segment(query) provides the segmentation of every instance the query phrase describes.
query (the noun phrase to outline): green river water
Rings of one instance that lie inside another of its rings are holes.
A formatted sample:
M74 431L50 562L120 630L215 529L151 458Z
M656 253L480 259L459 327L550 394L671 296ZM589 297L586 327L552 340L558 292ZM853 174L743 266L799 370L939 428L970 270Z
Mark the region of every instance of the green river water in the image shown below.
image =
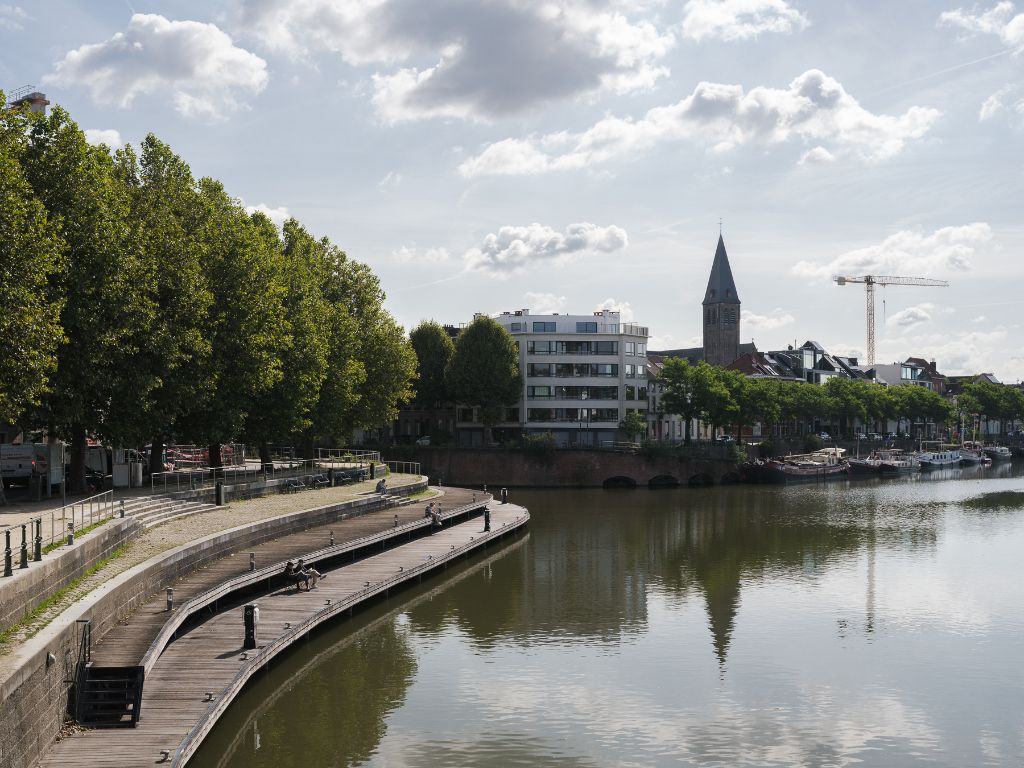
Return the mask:
M309 639L257 677L224 717L190 764L223 768L525 766L529 768L611 766L1024 766L1024 468L1019 464L901 478L791 487L746 486L652 491L514 491L511 499L531 509L528 531Z

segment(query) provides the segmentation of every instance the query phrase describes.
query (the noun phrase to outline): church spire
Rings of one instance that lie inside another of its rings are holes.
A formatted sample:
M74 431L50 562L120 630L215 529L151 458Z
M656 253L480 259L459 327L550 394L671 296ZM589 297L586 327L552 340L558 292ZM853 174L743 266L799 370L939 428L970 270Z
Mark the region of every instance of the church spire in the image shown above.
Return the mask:
M740 304L740 302L731 270L722 235L720 234L703 304L730 303Z

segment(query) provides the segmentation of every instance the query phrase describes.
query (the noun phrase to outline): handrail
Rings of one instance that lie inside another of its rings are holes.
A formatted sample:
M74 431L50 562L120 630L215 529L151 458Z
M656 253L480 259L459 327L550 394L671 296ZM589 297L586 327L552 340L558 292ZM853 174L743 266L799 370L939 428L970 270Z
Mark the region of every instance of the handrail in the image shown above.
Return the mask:
M298 624L293 626L269 644L257 650L254 657L236 673L214 702L178 745L171 762L171 768L182 767L199 746L205 736L230 704L249 678L279 653L289 647L295 637L304 635L335 614L353 607L364 600L388 589L415 576L434 569L440 564L456 558L480 546L474 536L471 541L459 547L454 547L436 559L430 559L393 575L379 582L373 583L337 602L320 609ZM480 536L480 541L487 541L498 536L510 523L515 524L530 518L529 511L522 507L524 513L510 521L506 521L486 535Z
M22 522L0 528L0 535L6 539L6 534L22 528L31 529L31 534L26 536L28 546L31 551L38 544L38 549L63 541L68 533L67 522L72 522L74 531L104 520L115 517L119 508L115 503L112 489L53 509L47 513L41 514ZM50 520L49 537L43 535L43 521L48 515ZM42 559L33 555L30 559L35 560ZM60 530L56 524L57 520L61 521Z
M207 590L182 604L166 622L152 642L140 662L148 676L173 635L191 615L212 603L234 592L281 573L283 562L277 563L233 578ZM324 557L344 554L393 537L396 533L409 532L433 524L429 519L423 518L374 534L370 534L305 554L301 557L311 563ZM464 513L489 502L493 497L488 494L477 501L452 509L439 517L443 520ZM369 499L377 501L377 496Z

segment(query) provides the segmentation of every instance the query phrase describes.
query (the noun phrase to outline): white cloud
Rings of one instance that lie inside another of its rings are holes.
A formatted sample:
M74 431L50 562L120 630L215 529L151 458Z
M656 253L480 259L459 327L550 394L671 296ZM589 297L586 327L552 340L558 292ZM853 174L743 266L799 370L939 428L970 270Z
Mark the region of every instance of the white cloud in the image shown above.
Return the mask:
M999 370L1001 379L1014 380L1024 375L1024 363L1007 354L1007 348L1016 348L1006 328L997 326L986 329L956 333L938 332L906 337L899 342L902 349L912 349L915 356L936 360L940 371L948 375L962 375Z
M939 23L943 25L957 27L976 33L996 35L1008 47L1019 53L1024 51L1024 13L1017 13L1013 2L1004 1L998 3L990 10L980 13L974 10L968 12L961 8L941 13Z
M0 29L5 29L15 31L23 29L23 22L30 18L21 6L6 4L0 4Z
M826 278L832 275L860 276L865 274L927 276L955 271L970 271L975 256L993 249L994 245L991 228L986 222L977 222L963 226L945 227L928 234L915 231L900 231L886 238L882 243L848 252L824 264L806 261L799 262L791 268L794 274L811 277Z
M389 171L376 185L378 189L383 189L397 187L401 185L402 180L402 176L400 173L393 171Z
M703 346L703 339L699 336L693 336L688 338L682 339L670 334L651 335L648 340L648 350L658 350L685 349Z
M1006 99L1010 95L1020 91L1020 86L1010 84L999 89L985 100L979 110L979 121L983 122L992 119L1003 112L1011 112L1024 116L1024 98Z
M895 313L886 319L886 324L891 327L909 329L925 323L931 322L935 309L935 305L930 303L923 303L902 310Z
M747 310L741 310L741 323L747 328L751 329L772 330L793 324L795 320L794 316L780 308L776 308L768 315L759 315Z
M555 265L564 263L586 255L614 252L625 247L628 242L626 231L616 226L601 227L588 223L570 224L562 233L537 223L526 226L504 226L496 233L487 235L480 247L470 249L464 255L467 271L483 271L499 277L504 277L543 265Z
M524 294L524 298L531 312L535 314L546 314L561 313L566 310L567 302L566 296L559 296L549 293L528 292Z
M414 243L408 246L404 246L391 253L399 263L423 263L434 264L444 262L449 260L450 256L449 252L443 248L431 248L421 251Z
M700 41L706 37L731 41L747 39L765 33L787 33L805 28L809 23L806 17L783 0L688 0L683 11L682 34L684 38Z
M634 318L634 311L629 302L618 301L613 298L609 297L596 307L596 311L609 310L615 311L620 313L620 320L623 322L633 322Z
M104 144L113 149L117 149L123 146L124 143L119 132L115 129L85 129L84 132L86 140L89 144L95 145Z
M262 91L267 81L266 62L255 54L234 45L230 37L214 25L192 21L172 21L155 14L134 14L125 32L119 32L105 42L85 45L69 52L56 64L54 72L45 76L43 81L63 87L85 87L97 103L129 107L139 94L169 94L178 112L189 117L216 118L241 106L236 95L241 92L255 94Z
M871 161L883 160L900 152L908 140L921 138L941 115L936 109L915 106L898 116L876 115L863 108L837 81L818 70L807 70L782 90L760 86L745 92L741 85L701 82L691 95L676 104L650 109L641 120L608 116L583 133L561 132L528 139L508 139L488 145L481 153L462 162L459 172L468 177L492 174L530 174L587 167L640 152L667 141L691 141L718 152L749 144L771 145L794 140L817 145L804 158L821 160L839 153L849 154Z
M285 221L289 218L290 214L287 208L283 206L274 208L267 205L262 202L254 206L250 205L244 205L245 211L250 215L258 212L263 214L269 218L278 228L282 227Z
M621 93L650 88L668 70L658 64L674 43L673 35L660 32L652 22L627 16L628 5L618 9L584 0L553 0L543 3L526 3L515 0L438 0L427 5L418 0L296 0L277 4L256 0L237 0L235 16L239 28L261 40L267 46L301 60L322 52L337 54L351 66L381 66L372 76L374 106L387 123L436 117L487 120L519 113L546 102L602 92Z
M824 164L834 162L836 158L829 150L821 146L816 146L803 154L798 162L799 165L812 164Z

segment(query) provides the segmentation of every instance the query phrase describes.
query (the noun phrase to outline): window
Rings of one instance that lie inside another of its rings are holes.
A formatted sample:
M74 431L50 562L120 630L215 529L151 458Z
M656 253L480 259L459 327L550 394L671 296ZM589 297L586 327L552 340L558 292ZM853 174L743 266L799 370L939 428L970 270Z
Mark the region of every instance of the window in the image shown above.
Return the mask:
M638 342L636 345L636 356L646 356L646 343L642 342Z
M636 353L636 342L625 342L625 354L628 356L634 356Z
M470 423L474 421L474 410L471 408L459 408L458 411L458 420L461 422L470 422Z
M530 399L550 399L552 396L552 387L548 385L542 386L527 386L527 397Z
M636 387L633 385L626 385L625 390L625 400L636 400Z
M592 344L595 354L603 355L604 354L618 354L618 342L614 341L597 341Z
M522 322L514 322L510 324L510 332L517 332L522 330Z
M556 323L552 321L550 322L543 322L535 321L533 324L533 332L555 332Z
M576 333L597 333L597 322L576 322Z
M530 354L542 355L555 353L558 343L554 341L529 341L527 344L527 352Z
M529 363L527 366L527 377L550 377L555 375L553 364L547 363Z

